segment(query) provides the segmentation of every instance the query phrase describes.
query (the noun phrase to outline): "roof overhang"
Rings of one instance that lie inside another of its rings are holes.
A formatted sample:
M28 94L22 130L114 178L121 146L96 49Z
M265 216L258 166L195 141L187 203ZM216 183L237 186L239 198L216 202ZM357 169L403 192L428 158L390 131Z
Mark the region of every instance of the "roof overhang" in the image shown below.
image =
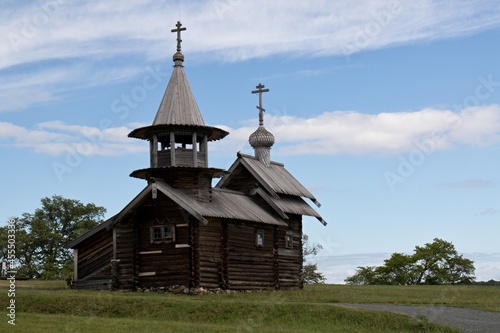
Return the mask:
M182 134L186 134L197 133L207 135L207 141L213 141L220 140L230 133L220 128L208 126L190 125L168 125L162 124L160 125L153 125L139 128L135 129L128 134L129 137L143 139L150 139L153 135L162 136L168 136L172 132Z

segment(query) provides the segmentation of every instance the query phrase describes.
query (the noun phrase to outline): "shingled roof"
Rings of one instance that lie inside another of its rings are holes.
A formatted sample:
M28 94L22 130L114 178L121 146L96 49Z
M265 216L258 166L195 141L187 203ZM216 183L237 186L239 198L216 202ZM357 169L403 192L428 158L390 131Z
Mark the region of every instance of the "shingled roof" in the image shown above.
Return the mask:
M256 157L244 154L238 153L238 158L229 169L227 174L222 178L216 186L216 188L231 188L231 180L232 174L238 173L238 169L243 167L254 177L260 186L252 191L251 195L259 195L271 206L286 220L287 218L286 213L312 216L317 218L323 225L327 224L317 212L302 199L307 197L318 206L321 206L314 196L294 177L286 169L283 164L273 161L267 166Z
M319 202L316 199L301 183L286 170L283 164L272 161L268 167L255 157L249 155L238 153L238 158L230 168L228 176L223 178L217 185L217 187L223 188L232 175L230 174L242 164L259 182L269 193L275 197L279 194L283 194L308 198L312 200L316 205L320 206Z
M267 211L253 198L242 193L223 189L213 189L211 201L203 203L196 200L191 196L187 195L181 190L172 188L165 181L155 178L153 182L146 187L128 204L117 214L66 245L67 248L74 248L80 243L101 230L108 229L112 227L121 220L134 209L142 204L152 193L155 187L158 191L162 193L191 215L202 223L207 224L207 217L211 217L236 219L280 226L288 226L283 220Z
M182 65L182 61L176 61L173 72L156 115L153 121L152 125L180 125L201 126L205 126L205 124L191 89Z

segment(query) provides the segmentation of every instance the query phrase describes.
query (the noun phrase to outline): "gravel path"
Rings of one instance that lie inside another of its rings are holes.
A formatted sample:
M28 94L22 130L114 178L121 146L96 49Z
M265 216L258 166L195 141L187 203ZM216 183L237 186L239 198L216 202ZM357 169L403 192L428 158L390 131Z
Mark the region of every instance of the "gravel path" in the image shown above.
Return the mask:
M447 325L451 327L456 328L466 333L500 333L500 312L493 312L460 308L440 306L409 306L385 304L358 304L336 303L337 306L351 307L372 310L393 312L405 314L414 317L425 316L430 322Z

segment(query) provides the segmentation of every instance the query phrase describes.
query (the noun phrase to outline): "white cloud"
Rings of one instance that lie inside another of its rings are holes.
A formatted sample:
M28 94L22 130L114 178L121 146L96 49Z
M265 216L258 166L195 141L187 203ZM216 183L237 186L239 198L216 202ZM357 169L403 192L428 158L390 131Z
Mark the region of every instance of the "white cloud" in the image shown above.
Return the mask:
M38 123L35 129L29 129L6 122L0 122L0 140L2 140L3 144L25 149L29 149L39 153L54 155L59 155L65 153L77 153L82 156L101 155L123 155L140 152L147 152L147 144L138 140L134 140L127 137L128 133L134 128L130 127L119 127L103 129L94 127L75 125L69 125L59 121Z
M362 49L374 49L394 44L449 37L470 33L500 25L500 15L496 2L482 0L445 2L429 2L370 0L358 1L355 5L350 1L317 1L313 3L283 0L270 1L258 0L253 1L231 0L184 1L182 5L169 1L136 0L119 3L110 0L69 2L60 0L47 1L29 5L18 5L0 14L2 31L6 31L6 38L2 40L0 68L22 63L44 60L87 56L98 57L108 57L119 54L143 54L163 60L166 38L176 38L169 32L181 11L189 31L189 38L184 41L187 50L196 53L216 52L217 59L237 60L283 53L303 54L342 55L347 51L356 52Z
M48 0L33 3L11 2L0 14L0 28L5 37L0 40L0 72L9 84L17 84L16 96L9 98L9 92L2 95L2 110L20 109L34 103L57 99L57 90L67 90L74 86L103 84L100 76L76 75L74 62L87 64L86 72L95 73L100 64L113 64L113 78L137 74L137 70L129 68L130 61L115 61L127 56L134 56L137 63L164 62L173 51L175 35L170 32L181 11L189 38L184 38L184 49L193 60L234 61L275 55L304 56L344 55L348 59L350 54L400 44L454 37L474 33L500 25L500 11L497 2L482 0L449 2L365 0L356 2L324 0L312 2L280 0L271 1L216 0L175 2L167 1L137 0L118 3L110 0L69 2L60 0ZM33 79L30 74L23 78L5 75L10 68L20 68L32 74L36 64L44 64L48 80L63 87L44 85L42 90L32 89Z
M461 145L482 146L500 143L500 105L490 105L488 106L467 108L457 113L447 110L428 109L412 112L365 114L353 111L339 111L329 112L310 118L267 115L266 126L276 137L276 143L272 154L291 155L320 154L326 155L335 154L377 154L388 155L414 151L424 146L426 150L438 151ZM147 147L126 136L132 129L143 125L134 123L126 126L103 129L79 125L72 125L57 121L38 123L35 129L29 129L5 122L0 123L0 139L18 147L29 148L41 153L58 154L71 149L79 149L84 151L83 155L113 155L147 151ZM210 145L210 151L219 154L231 154L244 149L250 149L248 145L248 137L257 128L252 120L251 125L235 129L224 126L218 126L230 132L230 135L221 141ZM475 179L459 183L441 184L441 186L466 187L488 186L491 182L487 180Z
M457 113L447 110L441 110L428 108L419 111L372 114L364 114L353 111L340 111L328 112L312 118L303 118L287 116L266 116L266 128L276 136L276 143L272 153L291 155L316 154L379 154L388 155L414 151L424 146L430 150L442 150L461 145L483 146L498 143L500 139L500 105L489 105L485 106L465 108ZM244 148L248 149L247 141L249 136L256 128L252 125L230 130L230 136L221 143L215 146L215 150L226 151L235 151Z

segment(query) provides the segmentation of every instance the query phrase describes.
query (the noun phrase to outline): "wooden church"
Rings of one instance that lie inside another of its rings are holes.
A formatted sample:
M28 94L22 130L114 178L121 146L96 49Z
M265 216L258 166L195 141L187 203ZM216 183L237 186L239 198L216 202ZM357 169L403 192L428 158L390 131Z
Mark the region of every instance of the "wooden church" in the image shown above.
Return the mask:
M174 64L172 74L152 125L133 130L128 137L150 141L150 164L148 168L133 171L130 176L147 180L147 186L117 214L67 245L74 250L74 266L73 287L78 288L96 288L127 289L181 285L191 288L246 290L259 289L293 289L302 287L301 271L303 263L302 244L302 215L313 216L326 225L326 221L303 199L307 199L320 206L315 197L285 169L283 164L271 161L270 152L275 138L263 125L262 93L270 91L260 84L251 92L259 95L259 127L248 139L255 152L255 156L239 154L228 171L208 166L208 143L223 139L229 132L205 124L188 82L183 66L184 57L181 51L181 31L186 30L178 21L172 32L177 32L177 51L173 57ZM215 187L211 185L214 178L221 178Z

